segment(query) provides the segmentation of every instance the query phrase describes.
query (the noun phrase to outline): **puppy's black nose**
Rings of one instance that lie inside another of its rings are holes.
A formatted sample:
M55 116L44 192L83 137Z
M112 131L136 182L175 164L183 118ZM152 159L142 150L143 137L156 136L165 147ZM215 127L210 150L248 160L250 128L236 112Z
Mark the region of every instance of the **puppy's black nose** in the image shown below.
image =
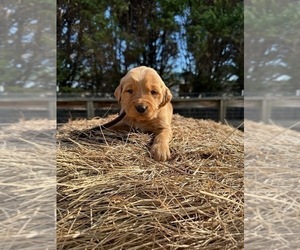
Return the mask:
M147 109L147 106L142 105L139 105L135 106L136 110L140 113L144 113Z

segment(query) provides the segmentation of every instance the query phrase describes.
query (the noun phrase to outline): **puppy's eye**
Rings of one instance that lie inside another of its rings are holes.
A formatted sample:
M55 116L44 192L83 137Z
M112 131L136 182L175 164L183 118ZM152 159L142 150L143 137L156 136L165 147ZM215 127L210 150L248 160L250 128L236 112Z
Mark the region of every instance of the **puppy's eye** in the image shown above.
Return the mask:
M151 94L154 95L158 94L158 92L154 90L153 91L152 89Z
M133 90L132 89L129 89L125 91L129 93L132 94L133 92Z

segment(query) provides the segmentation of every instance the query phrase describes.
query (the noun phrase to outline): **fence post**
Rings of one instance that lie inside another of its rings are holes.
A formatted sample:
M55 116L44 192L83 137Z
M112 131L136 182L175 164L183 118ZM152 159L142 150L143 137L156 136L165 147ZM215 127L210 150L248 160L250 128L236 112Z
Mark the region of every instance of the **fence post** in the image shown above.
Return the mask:
M261 121L264 123L268 123L268 122L270 115L271 110L270 109L270 105L269 100L268 98L264 98L263 100L262 98L262 104L261 117Z
M87 101L87 117L88 119L92 119L95 115L94 108L94 102L92 101Z
M52 101L49 101L48 104L48 119L53 120L57 119L56 118L56 102Z
M219 105L219 120L222 122L220 123L225 123L226 113L226 101L224 97L221 97Z

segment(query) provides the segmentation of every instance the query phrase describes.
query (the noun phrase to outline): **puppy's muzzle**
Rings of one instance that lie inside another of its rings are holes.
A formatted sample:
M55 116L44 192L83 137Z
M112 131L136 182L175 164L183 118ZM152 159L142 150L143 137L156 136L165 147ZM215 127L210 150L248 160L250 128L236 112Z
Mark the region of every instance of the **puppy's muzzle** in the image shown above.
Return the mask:
M138 112L142 114L145 113L148 107L144 105L136 105L135 108Z

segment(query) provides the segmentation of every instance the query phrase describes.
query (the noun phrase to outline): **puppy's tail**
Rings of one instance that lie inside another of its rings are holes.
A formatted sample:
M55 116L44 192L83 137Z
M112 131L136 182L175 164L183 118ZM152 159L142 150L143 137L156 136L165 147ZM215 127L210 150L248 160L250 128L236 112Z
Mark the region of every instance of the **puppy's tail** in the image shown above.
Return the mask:
M96 126L92 128L86 130L78 131L74 131L71 133L77 137L84 138L93 136L95 132L99 132L98 131L107 129L117 124L125 117L126 113L123 111L119 116L109 122L106 123L99 126Z
M102 125L94 127L90 129L89 130L89 131L93 131L94 132L99 130L99 129L103 130L111 127L117 124L118 123L125 117L126 113L123 111L120 115L111 121Z

